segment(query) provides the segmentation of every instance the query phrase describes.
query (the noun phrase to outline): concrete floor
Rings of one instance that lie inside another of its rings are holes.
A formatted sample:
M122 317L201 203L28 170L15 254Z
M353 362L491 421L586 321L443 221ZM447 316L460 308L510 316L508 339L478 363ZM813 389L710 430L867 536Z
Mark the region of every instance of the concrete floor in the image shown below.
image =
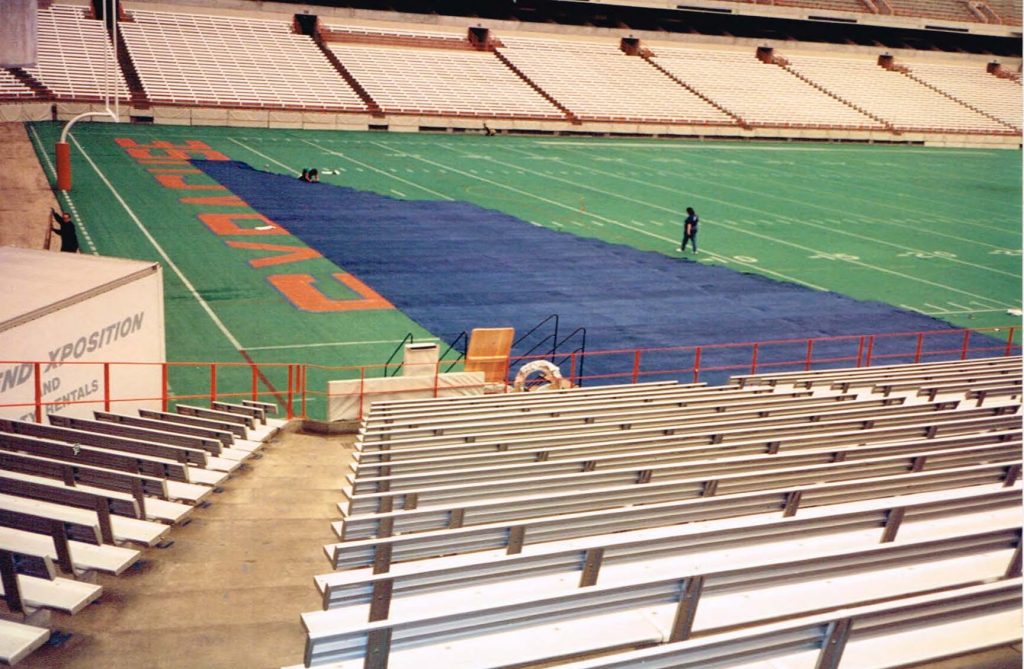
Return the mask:
M269 668L302 663L305 637L298 614L322 607L312 577L331 568L320 547L336 540L329 523L340 518L338 508L353 437L345 435L324 436L285 432L264 448L262 459L252 461L223 485L224 492L211 496L211 506L194 510L191 524L171 529L172 547L146 549L141 564L118 577L99 576L105 591L100 601L74 616L52 614L52 628L73 634L62 646L41 648L18 666L28 669L58 667L76 669L203 668Z

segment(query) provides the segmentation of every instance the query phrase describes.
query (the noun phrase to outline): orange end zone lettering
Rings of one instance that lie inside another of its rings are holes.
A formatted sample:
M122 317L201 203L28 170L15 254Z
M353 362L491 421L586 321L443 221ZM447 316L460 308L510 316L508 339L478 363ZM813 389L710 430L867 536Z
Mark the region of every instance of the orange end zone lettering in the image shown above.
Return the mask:
M287 231L262 214L254 212L230 212L228 213L206 213L198 214L198 218L214 233L222 236L227 235L288 235ZM235 222L240 220L255 221L258 225L251 227L241 227ZM262 227L268 229L254 229L257 227Z
M329 298L315 287L316 279L311 275L305 274L272 275L266 278L276 288L298 309L313 312L327 312L394 309L392 304L354 276L346 273L332 273L333 278L345 285L358 294L362 299L337 300Z
M139 164L146 165L190 165L189 161L185 160L165 158L154 158L150 159L136 159Z
M116 138L115 142L127 151L130 156L138 160L158 158L171 158L187 160L193 157L197 157L208 160L226 161L230 159L225 154L214 150L204 142L196 140L188 140L183 144L174 144L168 141L156 140L148 144L138 144L135 140L128 138Z
M177 174L157 174L153 176L160 184L167 188L181 190L226 190L225 187L219 184L189 184L185 182L183 175Z
M228 196L183 197L178 200L183 204L187 204L203 206L214 206L245 207L249 206L241 199L233 194Z
M254 268L297 262L322 256L316 250L308 247L300 247L284 245L229 240L226 243L233 248L249 249L281 252L279 254L248 260L249 265Z

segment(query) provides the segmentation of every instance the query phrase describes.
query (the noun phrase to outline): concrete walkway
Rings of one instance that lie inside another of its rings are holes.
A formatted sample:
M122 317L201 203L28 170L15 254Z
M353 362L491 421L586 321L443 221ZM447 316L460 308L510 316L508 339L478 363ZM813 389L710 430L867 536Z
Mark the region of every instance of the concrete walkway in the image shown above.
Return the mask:
M345 435L328 437L285 432L264 448L264 457L254 461L223 485L224 492L211 496L211 506L195 510L191 524L171 529L172 547L147 549L140 567L118 577L99 577L105 591L99 602L74 616L52 615L52 628L73 634L61 647L42 647L18 666L30 669L59 666L65 669L214 668L269 668L302 663L305 638L298 614L321 607L312 576L331 570L321 546L336 540L329 523L341 517L337 509L353 437Z
M11 246L40 249L44 248L47 230L50 226L50 208L59 208L45 175L45 170L38 161L25 125L21 123L0 123L0 165L5 166L0 171L0 246ZM57 243L52 245L53 250L58 250L60 245L57 237Z

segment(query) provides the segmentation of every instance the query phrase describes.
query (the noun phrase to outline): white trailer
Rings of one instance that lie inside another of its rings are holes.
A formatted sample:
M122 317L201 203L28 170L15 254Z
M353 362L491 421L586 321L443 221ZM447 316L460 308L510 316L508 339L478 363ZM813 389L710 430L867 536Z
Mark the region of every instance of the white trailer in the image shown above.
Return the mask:
M160 408L163 389L163 365L166 359L162 270L158 263L81 254L59 253L0 246L0 417L34 420L48 413L59 413L71 416L89 416L95 410L134 411L135 407Z

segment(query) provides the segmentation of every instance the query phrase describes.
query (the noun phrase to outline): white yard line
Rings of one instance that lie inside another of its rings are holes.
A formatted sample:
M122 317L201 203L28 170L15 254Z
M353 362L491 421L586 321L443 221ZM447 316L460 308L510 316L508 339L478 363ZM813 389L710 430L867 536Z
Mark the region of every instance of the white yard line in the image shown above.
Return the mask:
M199 294L193 285L143 224L137 215L125 201L121 195L79 143L72 134L71 138L75 145L116 199L124 209L140 231L144 235L164 261L165 265L174 272L217 327L237 350L242 351L244 348L215 313L210 306Z
M414 155L415 159L488 184L511 191L523 196L542 201L557 207L578 213L577 207L558 202L527 191L449 166ZM742 265L757 270L761 273L770 275L818 290L828 290L814 284L748 263L704 251L705 256L724 262ZM628 229L634 232L653 238L671 243L674 249L678 247L679 239L656 234L644 229L627 225L613 219L590 213L590 218L599 218L607 223ZM641 204L663 209L677 213L672 210L643 202L636 201ZM549 177L582 187L578 184L554 177ZM377 144L383 148L394 150L382 144Z
M911 275L906 274L868 263L846 258L837 258L837 260L891 275L972 297L985 299L980 295ZM779 244L797 248L815 254L829 253L824 250L816 249L773 237L764 235L729 224L724 221L715 221L715 225L721 225L731 230ZM577 183L548 174L540 173L542 176L614 197L657 209L679 213L669 208L639 200L620 194ZM666 187L658 185L584 166L578 166L583 169L607 176L667 190L671 190ZM768 214L754 207L708 198L704 198L709 200L751 211L763 215ZM501 161L493 161L502 165Z
M310 141L303 139L303 142L320 150L342 158L375 172L394 179L418 189L431 194L448 201L454 201L454 198L448 196L420 185L413 182L370 165L345 155L342 153L329 149Z
M718 180L702 178L699 173L691 172L688 176L711 186L728 188L747 195L766 196L799 206L806 206L825 211L832 215L837 215L834 209L813 202L780 196L770 192L770 188L774 187L774 183L769 184L767 190L756 190L737 186ZM1005 233L1005 229L986 225L963 219L944 217L938 214L937 218L945 224L955 224L961 227L975 227L981 229ZM672 178L679 178L676 174L641 163L629 162L628 165L632 168ZM760 214L766 213L755 208L745 207L734 202L702 196L706 200L726 205L749 209ZM858 217L867 222L876 224L886 222L852 211L844 211L843 215ZM637 183L676 193L676 189L645 181L638 181ZM603 172L586 166L574 165L572 166L614 176L622 176ZM512 147L504 147L508 150L534 155ZM901 211L896 205L883 205ZM799 183L793 183L792 187L800 187ZM760 178L755 173L750 178ZM790 219L796 222L803 222L797 219ZM872 201L870 205L878 205Z
M773 194L769 191L776 186L775 181L769 181L765 190L751 190L732 185L719 179L715 179L713 174L708 178L702 178L702 173L688 172L687 177L718 187L724 187L744 193L759 195L767 195L802 206L810 206L823 209L835 215L834 210L810 202L781 197ZM960 227L972 227L980 229L1005 233L1005 229L987 225L959 217L946 217L940 214L936 217L945 225L956 225ZM679 178L678 174L653 167L652 163L665 161L653 160L641 163L632 162L628 163L633 168L672 178ZM898 205L875 201L862 199L866 207L884 206L902 212L903 211ZM865 216L847 208L842 214L859 217L866 221L874 223L885 222ZM521 152L536 157L536 155L513 147L502 147L508 150ZM794 188L802 188L798 181L794 180L788 185ZM929 201L924 197L906 195L922 201ZM749 178L757 178L766 179L757 174L751 174ZM579 151L586 160L590 159L586 152ZM667 162L682 163L682 161L671 159ZM884 191L887 196L892 196L888 189ZM722 200L710 200L724 204ZM739 164L741 161L729 161ZM655 183L650 185L658 187ZM846 196L851 197L847 192ZM743 147L734 147L738 149Z
M263 153L241 142L234 138L227 138L232 142L261 157L287 170L292 173L297 173L300 171L279 161L266 154Z
M72 213L73 219L77 227L81 232L92 254L97 255L99 254L91 236L78 211L73 198L71 196L69 192L60 192ZM34 127L28 126L33 136L33 140L37 145L39 153L44 157L46 165L52 177L54 183L56 183L56 171ZM52 227L52 219L48 219L48 225Z
M386 340L375 340L344 342L328 342L297 344L258 346L247 348L246 351L277 350L284 350L310 348L345 347L350 346L375 345L380 344L397 344L402 340L394 339L388 339ZM434 337L423 337L421 341L438 342L441 340Z
M856 260L836 257L836 260L874 271L899 277L903 279L929 285L933 287L974 298L985 299L985 296L977 294L928 280ZM718 220L717 224L742 233L772 242L799 249L807 252L820 254L825 252L798 244L743 229Z
M706 150L737 151L772 152L829 152L837 150L830 147L767 146L752 143L748 145L721 144L708 142L696 144L684 144L668 143L656 145L660 149ZM537 140L533 142L539 145L570 146L581 146L589 148L652 148L656 144L650 143L605 143L586 141ZM875 153L885 150L886 147L861 148L851 147L844 147L843 152L871 152ZM898 147L900 156L907 153L928 154L934 155L934 150L923 149L917 150ZM976 155L990 155L993 151L975 150L964 150L963 154Z

